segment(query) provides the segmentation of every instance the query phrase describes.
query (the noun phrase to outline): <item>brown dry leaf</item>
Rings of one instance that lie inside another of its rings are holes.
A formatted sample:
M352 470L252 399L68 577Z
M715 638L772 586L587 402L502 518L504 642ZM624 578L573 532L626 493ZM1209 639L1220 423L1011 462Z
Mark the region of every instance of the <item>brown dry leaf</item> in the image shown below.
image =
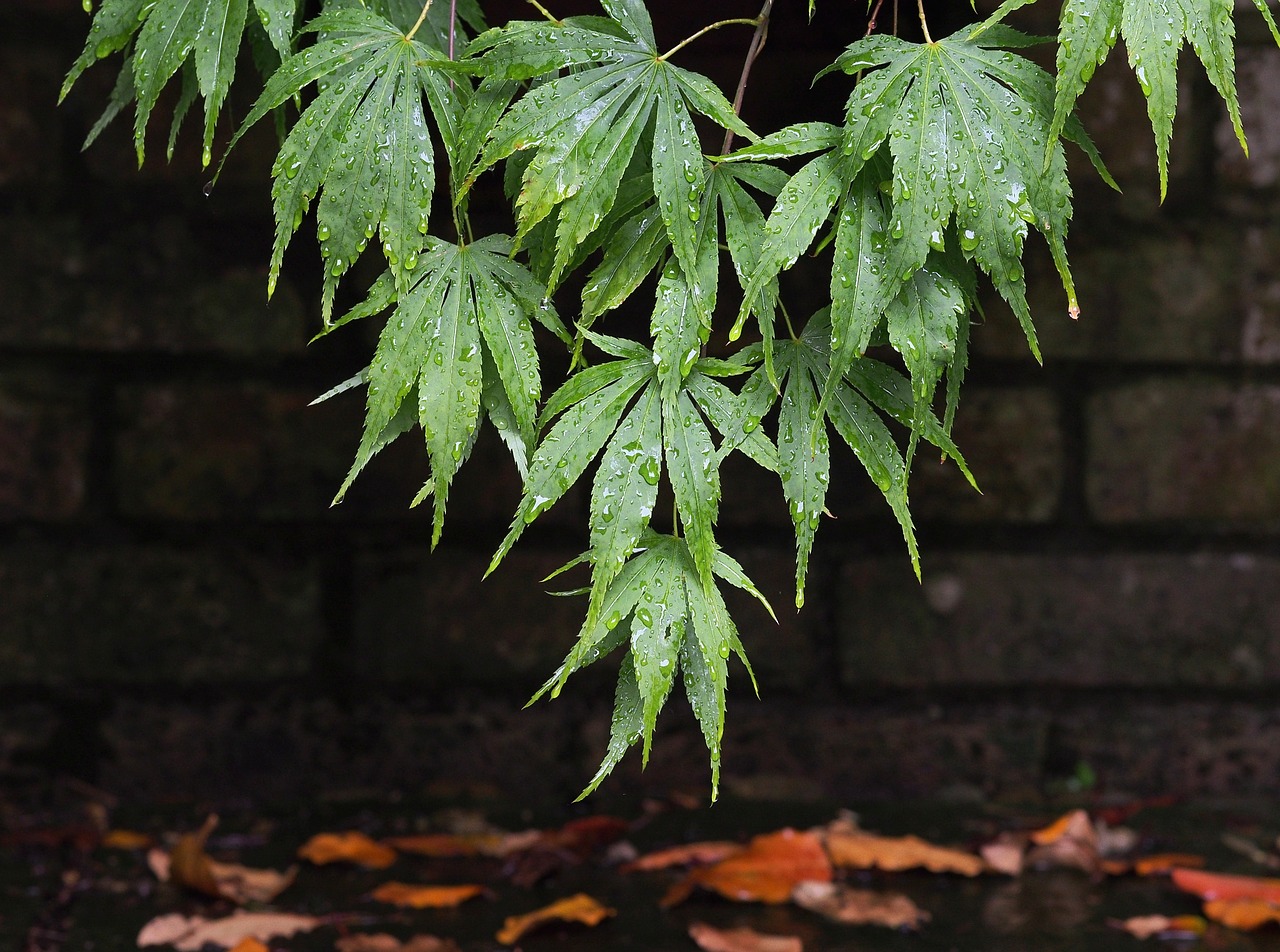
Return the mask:
M585 892L562 899L525 915L506 917L503 928L495 935L498 941L508 945L513 944L530 931L552 922L571 922L593 927L616 914L615 910L604 906Z
M389 838L383 841L398 851L435 858L448 858L478 856L501 857L522 849L526 849L535 844L542 835L541 831L532 830L514 834L488 833L462 834L426 834Z
M147 834L136 831L123 829L113 829L104 834L99 844L102 848L126 850L135 850L148 849L155 844L154 838Z
M816 834L787 829L754 837L746 848L714 864L693 869L660 900L663 907L669 907L684 901L697 886L710 889L733 901L755 901L778 904L788 901L795 884L809 880L830 882L832 875L831 864Z
M1206 917L1227 927L1242 931L1251 931L1269 923L1280 923L1280 906L1261 899L1214 899L1204 902L1204 913Z
M1029 835L1035 847L1026 855L1026 862L1030 865L1042 868L1051 867L1066 867L1080 869L1096 879L1101 875L1100 853L1097 831L1085 810L1074 810L1058 819L1052 824Z
M148 865L160 881L170 881L185 888L218 898L223 898L239 904L254 902L266 903L271 901L292 884L298 872L295 866L283 872L266 869L254 869L237 864L217 862L208 856L204 847L219 818L211 814L197 832L181 835L170 854L155 847L147 853Z
M742 852L745 847L740 843L729 841L703 841L654 851L641 856L621 867L623 872L659 870L679 865L702 865L718 862Z
M1139 876L1147 876L1168 874L1175 868L1202 868L1205 864L1204 857L1192 854L1172 853L1148 855L1135 860L1133 864L1133 872Z
M322 865L337 862L349 862L369 868L384 869L394 864L397 858L396 852L388 846L379 843L360 832L350 831L342 833L323 833L315 835L298 849L298 856L317 865Z
M705 952L803 952L803 944L800 937L764 934L748 928L722 930L701 922L693 922L687 930L690 937Z
M897 928L915 929L930 919L930 914L920 908L904 894L855 889L831 882L803 882L796 885L792 894L792 901L798 906L840 923L858 925L869 924Z
M432 908L453 908L468 900L485 893L486 887L479 885L417 885L398 882L387 882L376 888L371 894L373 899L398 906L417 909Z
M323 924L323 920L314 917L280 913L253 913L238 911L229 916L211 920L200 916L189 917L174 913L159 916L144 925L137 938L138 947L171 944L180 952L198 952L204 945L209 944L229 949L248 936L263 942L277 936L287 937L314 929Z
M988 871L1014 876L1020 875L1023 869L1027 840L1026 835L1010 832L1005 832L998 835L996 839L985 844L979 850Z
M597 851L619 840L630 829L630 824L615 817L603 816L590 816L570 821L558 829L541 831L527 847L512 851L506 874L514 885L528 887L564 868L580 863Z
M933 845L915 836L885 837L857 831L853 832L828 832L825 846L833 864L840 867L862 869L877 868L887 871L899 871L916 868L924 868L934 873L950 872L973 877L984 871L983 858L964 851Z
M1108 924L1127 932L1140 940L1155 937L1168 939L1183 938L1193 938L1204 934L1207 927L1206 921L1198 916L1187 916L1169 917L1161 915L1145 915L1122 920L1108 920Z
M371 934L360 933L341 937L335 941L335 952L460 952L459 948L453 940L422 934L414 936L403 942L391 935L385 933Z
M246 936L234 945L229 952L270 952L269 948L262 942L256 938L251 936Z

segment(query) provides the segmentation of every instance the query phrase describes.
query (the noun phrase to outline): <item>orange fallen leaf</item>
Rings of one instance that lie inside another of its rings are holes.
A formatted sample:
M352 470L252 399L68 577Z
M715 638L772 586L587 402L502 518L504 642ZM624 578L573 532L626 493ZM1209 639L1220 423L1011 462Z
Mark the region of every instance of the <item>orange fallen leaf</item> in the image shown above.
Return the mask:
M1227 901L1254 900L1280 907L1280 879L1221 874L1186 868L1176 868L1170 871L1173 884L1183 891L1192 893L1206 900L1222 900Z
M154 838L147 834L131 830L121 829L113 829L104 834L99 845L104 848L126 850L132 850L147 849L154 845Z
M1098 832L1085 810L1075 810L1066 814L1045 828L1031 832L1030 838L1035 847L1026 855L1026 863L1034 867L1067 867L1079 869L1096 878L1102 874Z
M1063 815L1047 826L1032 832L1029 837L1034 844L1043 846L1054 843L1068 835L1079 836L1084 827L1093 828L1086 811L1077 809Z
M615 910L604 906L588 894L581 893L562 899L525 915L506 917L503 928L495 935L498 941L508 945L513 944L530 931L555 921L578 923L593 927L616 914Z
M748 928L722 930L701 922L693 922L688 929L688 934L703 952L803 952L803 944L800 937L764 934Z
M1199 868L1205 865L1205 859L1199 855L1176 853L1166 853L1164 854L1155 854L1140 858L1134 861L1133 866L1134 873L1139 876L1150 876L1170 873L1175 868Z
M935 873L950 872L972 877L984 871L984 863L981 857L964 851L933 845L915 836L885 837L859 832L829 832L826 837L826 848L833 864L839 867L862 869L878 868L887 871L899 871L921 867Z
M194 891L240 904L252 902L269 903L294 882L298 870L295 866L283 872L267 869L255 869L232 863L223 863L212 859L205 851L206 840L219 821L216 815L210 815L198 831L182 835L169 853L159 848L150 849L147 856L148 865L159 880L168 881Z
M397 859L397 853L388 846L378 843L362 833L353 831L341 833L323 833L315 835L298 849L298 856L318 865L336 862L351 862L368 868L383 869L392 865Z
M314 929L323 924L323 920L314 917L279 913L253 913L238 911L229 916L217 919L209 919L199 916L188 917L174 913L159 916L144 925L137 938L138 947L171 944L180 952L198 952L207 944L229 949L248 936L263 941L278 936L289 936Z
M1280 923L1280 905L1260 899L1212 899L1205 902L1204 913L1206 917L1227 927L1242 931L1251 931L1269 923Z
M792 893L792 900L796 905L836 922L858 925L879 925L897 929L915 929L930 919L930 914L920 908L904 894L855 889L837 883L809 881L797 884Z
M697 886L710 889L731 900L780 904L789 900L794 885L805 880L830 881L832 877L831 864L816 834L787 829L754 837L745 848L714 864L693 869L660 900L663 907L669 907L684 901Z
M245 936L231 948L230 952L270 952L267 946L262 942L256 938L251 936Z
M392 881L382 884L372 892L372 898L378 901L403 907L419 909L428 908L453 908L468 900L486 892L485 886L469 884L465 885L416 885Z
M459 947L452 940L424 934L416 935L403 942L391 935L384 933L370 934L358 933L338 938L335 943L335 952L459 952Z
M720 861L732 855L742 852L745 848L742 844L730 841L705 841L667 848L648 853L621 867L621 871L653 871L680 865L703 865Z
M1169 917L1161 915L1145 915L1122 920L1108 920L1109 925L1127 932L1137 938L1146 939L1154 937L1167 938L1192 938L1205 934L1207 922L1199 916L1187 916Z

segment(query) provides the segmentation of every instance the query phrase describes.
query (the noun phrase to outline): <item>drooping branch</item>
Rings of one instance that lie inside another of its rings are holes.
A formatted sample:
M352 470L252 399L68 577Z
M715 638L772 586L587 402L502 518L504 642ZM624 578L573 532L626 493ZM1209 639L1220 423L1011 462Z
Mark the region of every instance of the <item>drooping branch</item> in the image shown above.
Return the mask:
M733 102L733 110L736 115L740 114L750 73L755 61L763 50L767 37L773 0L766 0L755 21L756 27L746 55ZM721 149L721 154L727 154L730 150L734 136L732 130L727 130Z

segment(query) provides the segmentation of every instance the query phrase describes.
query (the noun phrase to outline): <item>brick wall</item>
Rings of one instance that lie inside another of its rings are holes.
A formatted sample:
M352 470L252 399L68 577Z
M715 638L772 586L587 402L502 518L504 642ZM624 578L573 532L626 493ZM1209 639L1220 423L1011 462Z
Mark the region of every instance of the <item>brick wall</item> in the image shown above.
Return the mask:
M359 329L306 347L317 323L314 250L302 234L272 304L264 302L270 135L250 136L209 199L189 139L173 162L135 169L124 121L85 154L78 149L114 78L93 69L61 109L52 108L62 75L81 44L87 20L75 0L8 0L0 15L0 421L0 777L17 782L68 771L132 796L298 795L319 783L376 787L505 788L565 798L590 772L607 736L610 672L588 673L555 704L517 710L571 644L581 606L544 595L539 580L580 548L586 500L577 493L543 517L497 576L479 581L520 487L497 442L483 439L454 492L443 550L428 553L428 512L405 508L427 473L422 454L404 440L375 461L340 508L327 505L356 447L362 410L358 393L314 408L307 401L362 366L370 341ZM1015 323L996 301L974 335L972 371L956 434L985 493L981 495L922 453L913 484L926 576L915 583L891 517L850 456L839 456L805 611L774 624L743 600L734 606L763 688L758 702L737 677L726 739L727 786L746 795L1004 794L1058 783L1086 762L1112 790L1259 792L1280 784L1280 286L1280 55L1245 12L1238 75L1252 158L1244 161L1204 76L1186 63L1167 202L1159 205L1144 108L1131 75L1109 62L1082 101L1086 122L1125 190L1116 197L1079 168L1073 253L1084 316L1068 321L1049 262L1034 252L1029 267L1046 366L1032 363ZM790 605L791 543L781 494L757 472L742 467L726 477L723 539L780 609ZM838 16L812 30L781 4L768 51L755 72L746 118L763 129L781 124L817 69L834 57ZM702 743L677 699L647 775L624 764L617 784L704 786ZM746 37L724 30L704 40L702 68L731 83ZM702 18L754 14L756 4L724 0L675 13L659 30L682 37ZM844 87L827 79L814 111L835 117Z

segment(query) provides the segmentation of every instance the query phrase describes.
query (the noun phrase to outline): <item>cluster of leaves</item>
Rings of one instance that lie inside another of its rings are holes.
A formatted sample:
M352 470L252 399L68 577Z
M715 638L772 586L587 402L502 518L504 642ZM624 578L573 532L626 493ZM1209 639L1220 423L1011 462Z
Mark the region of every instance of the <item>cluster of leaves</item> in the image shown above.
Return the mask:
M923 43L875 32L854 41L829 69L853 77L843 125L806 121L757 137L711 80L673 63L689 40L662 51L643 0L601 0L602 15L534 19L488 28L476 0L326 0L310 21L294 0L248 0L103 0L65 88L98 58L124 54L110 106L89 137L133 101L138 159L160 91L181 73L168 152L193 101L203 99L205 164L244 42L265 77L263 91L234 137L273 114L282 134L271 188L277 229L268 285L273 289L287 245L314 204L321 258L324 331L383 314L386 322L368 368L330 392L366 387L365 431L339 498L372 457L398 436L420 430L432 473L417 501L434 500L433 545L443 531L449 488L487 419L508 445L525 492L492 571L525 529L595 465L589 524L587 613L575 647L540 693L557 694L571 673L622 647L612 740L591 791L636 742L647 758L656 719L680 673L718 774L729 657L747 660L718 586L737 586L765 600L715 538L723 461L738 452L777 476L795 528L797 607L802 603L810 552L826 506L831 432L849 445L898 518L915 571L920 563L906 494L913 453L922 438L969 473L949 435L967 364L969 329L981 279L1007 301L1039 356L1021 261L1028 232L1039 231L1057 264L1071 315L1079 313L1065 247L1072 202L1063 142L1082 148L1107 183L1112 181L1073 111L1077 97L1120 34L1149 105L1163 185L1176 98L1177 53L1189 41L1224 99L1243 145L1236 98L1231 0L1064 0L1054 77L1022 53L1040 41L1005 24L1008 15L1033 0L1007 0L987 19L934 42L920 3ZM782 299L778 277L814 246L831 246L830 303L797 329ZM467 208L475 181L499 166L514 213L513 234L474 235ZM333 317L338 283L376 237L387 267L358 307ZM648 335L636 340L597 332L597 324L647 286L654 288ZM571 375L544 401L541 365L548 347L563 346L569 354ZM562 319L552 297L572 272L585 274L571 324ZM441 150L448 179L448 214L432 215ZM707 354L721 315L735 349ZM721 154L708 154L699 126L727 132ZM673 511L670 533L650 525L660 502ZM762 37L771 3L757 17L746 22ZM738 296L726 306L718 292L733 283ZM1254 0L1279 40L1265 0Z

